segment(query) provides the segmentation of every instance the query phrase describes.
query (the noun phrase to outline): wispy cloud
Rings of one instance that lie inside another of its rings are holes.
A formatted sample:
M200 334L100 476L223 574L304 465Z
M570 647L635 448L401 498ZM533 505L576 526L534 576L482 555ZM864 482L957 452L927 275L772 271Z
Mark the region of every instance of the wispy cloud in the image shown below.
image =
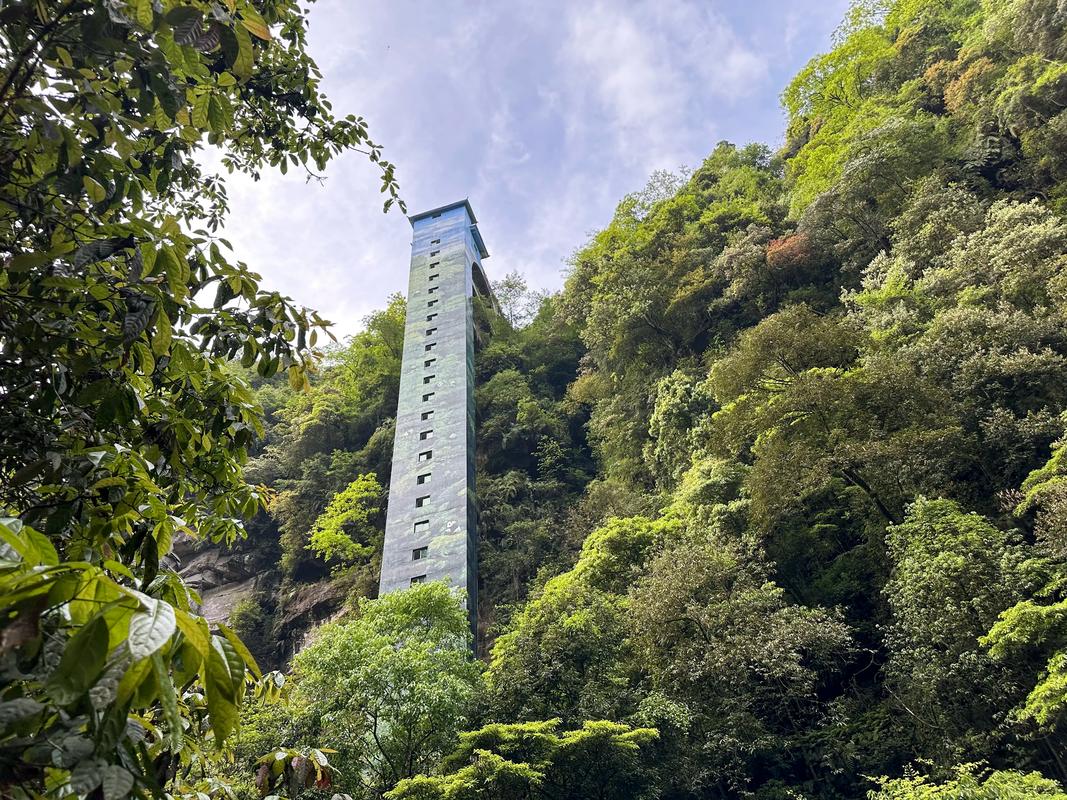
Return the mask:
M790 0L750 0L745 5L704 0L593 0L589 2L516 0L508 4L451 0L417 5L374 2L319 4L312 10L310 48L326 74L325 87L339 113L361 113L397 168L403 193L413 211L469 195L493 257L486 266L491 277L519 268L536 286L560 286L562 261L595 229L608 221L620 196L641 186L651 170L699 163L719 139L777 141L782 123L776 96L782 84L817 48L824 48L840 13L825 10L847 0L814 3L801 17ZM364 314L382 305L390 292L406 290L410 228L398 212L382 216L375 172L359 154L347 154L329 167L325 184L307 183L299 176L268 175L258 184L240 178L231 183L232 218L226 229L239 254L273 286L334 320L342 334L356 331ZM784 37L779 27L771 41L767 19L797 19Z
M605 138L615 137L617 155L649 169L666 168L693 154L694 140L717 125L708 104L757 94L768 75L768 63L742 41L724 18L705 5L677 0L660 0L621 7L603 1L572 7L564 50L565 62L578 78L574 85L579 95L590 91L610 113Z

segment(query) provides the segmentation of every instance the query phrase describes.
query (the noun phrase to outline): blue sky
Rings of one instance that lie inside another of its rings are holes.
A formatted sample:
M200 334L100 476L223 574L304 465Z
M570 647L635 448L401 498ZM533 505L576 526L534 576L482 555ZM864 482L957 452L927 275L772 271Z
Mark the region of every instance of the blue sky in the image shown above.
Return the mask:
M780 145L784 121L777 97L788 80L815 54L827 48L847 1L791 2L784 0L623 2L619 0L470 1L322 0L310 11L310 49L325 74L324 87L339 114L361 114L396 169L409 214L469 196L491 255L485 266L491 280L517 268L535 288L559 288L568 256L609 220L621 196L642 187L651 171L698 165L720 139ZM331 164L324 184L308 183L299 174L267 175L258 183L235 177L229 181L232 215L225 229L238 254L266 283L333 320L338 336L356 332L364 315L384 305L390 293L406 290L410 226L397 210L383 216L376 172L359 154L347 154Z

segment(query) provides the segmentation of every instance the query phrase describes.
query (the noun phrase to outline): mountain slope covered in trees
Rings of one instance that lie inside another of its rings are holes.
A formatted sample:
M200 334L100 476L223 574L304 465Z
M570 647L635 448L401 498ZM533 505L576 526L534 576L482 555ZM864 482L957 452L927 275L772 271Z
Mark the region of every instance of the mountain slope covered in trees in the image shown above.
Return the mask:
M575 254L563 292L545 300L525 327L489 320L494 333L478 355L479 480L487 669L467 725L489 724L444 762L444 775L403 782L391 798L466 797L476 785L525 787L516 796L579 797L578 784L552 791L536 780L568 781L546 754L537 780L516 767L538 761L516 741L609 720L633 746L599 742L605 753L630 753L628 792L667 797L863 797L1047 795L1060 791L1029 772L1064 782L1065 630L1063 438L1067 405L1067 223L1063 220L1067 142L1067 19L1053 2L909 2L854 5L830 52L814 59L782 94L790 118L783 151L722 143L691 175L656 175L646 189L622 200L611 223ZM876 786L868 776L901 777L908 768L927 776ZM504 305L523 300L511 281Z

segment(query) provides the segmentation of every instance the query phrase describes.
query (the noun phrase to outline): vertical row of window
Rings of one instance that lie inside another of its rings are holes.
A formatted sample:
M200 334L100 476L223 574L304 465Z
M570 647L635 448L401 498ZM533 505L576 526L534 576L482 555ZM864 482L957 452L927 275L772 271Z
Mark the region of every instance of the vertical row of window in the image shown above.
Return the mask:
M439 329L435 326L425 328L424 354L424 369L434 369L438 361L434 351L438 344L433 338ZM436 294L441 287L435 282L440 279L439 260L429 263L428 294ZM428 558L428 545L423 545L412 549L411 561L416 562ZM415 522L413 531L416 536L424 536L429 534L429 520L420 520ZM431 482L432 472L427 471L416 474L416 486L426 486ZM429 449L419 452L417 459L419 464L429 464L433 457L433 451ZM424 508L430 503L430 494L416 495L415 508L419 509ZM433 438L433 428L427 428L419 432L419 442L428 441ZM434 416L433 408L420 412L420 419L424 422L431 422ZM426 573L410 577L410 586L424 582L427 578ZM431 385L436 376L433 372L423 376L423 385ZM422 402L427 403L433 400L435 393L431 391L422 395ZM436 320L437 312L431 312L426 315L426 322L432 323ZM438 303L437 297L427 300L427 308L433 309ZM430 251L430 257L439 256L440 249ZM431 246L440 244L440 239L435 239L430 242Z
M427 281L431 284L428 289L427 293L432 295L438 292L440 287L434 283L439 279L440 273L434 271L440 267L440 261L429 263L430 274ZM427 301L427 308L434 308L438 303L438 298L432 298ZM432 251L430 255L433 256L438 255L440 251ZM431 317L427 317L427 321L431 321Z

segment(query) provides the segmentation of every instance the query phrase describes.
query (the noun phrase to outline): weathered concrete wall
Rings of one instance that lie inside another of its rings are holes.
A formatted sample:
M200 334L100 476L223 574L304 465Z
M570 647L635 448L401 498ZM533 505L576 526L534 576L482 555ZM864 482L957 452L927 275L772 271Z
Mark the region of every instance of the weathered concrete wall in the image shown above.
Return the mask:
M475 290L474 273L487 255L469 205L463 201L412 217L413 234L406 327L380 587L381 594L405 588L421 580L444 580L465 592L473 630L477 604L477 507L474 482L475 427L474 412L474 330L472 297Z

